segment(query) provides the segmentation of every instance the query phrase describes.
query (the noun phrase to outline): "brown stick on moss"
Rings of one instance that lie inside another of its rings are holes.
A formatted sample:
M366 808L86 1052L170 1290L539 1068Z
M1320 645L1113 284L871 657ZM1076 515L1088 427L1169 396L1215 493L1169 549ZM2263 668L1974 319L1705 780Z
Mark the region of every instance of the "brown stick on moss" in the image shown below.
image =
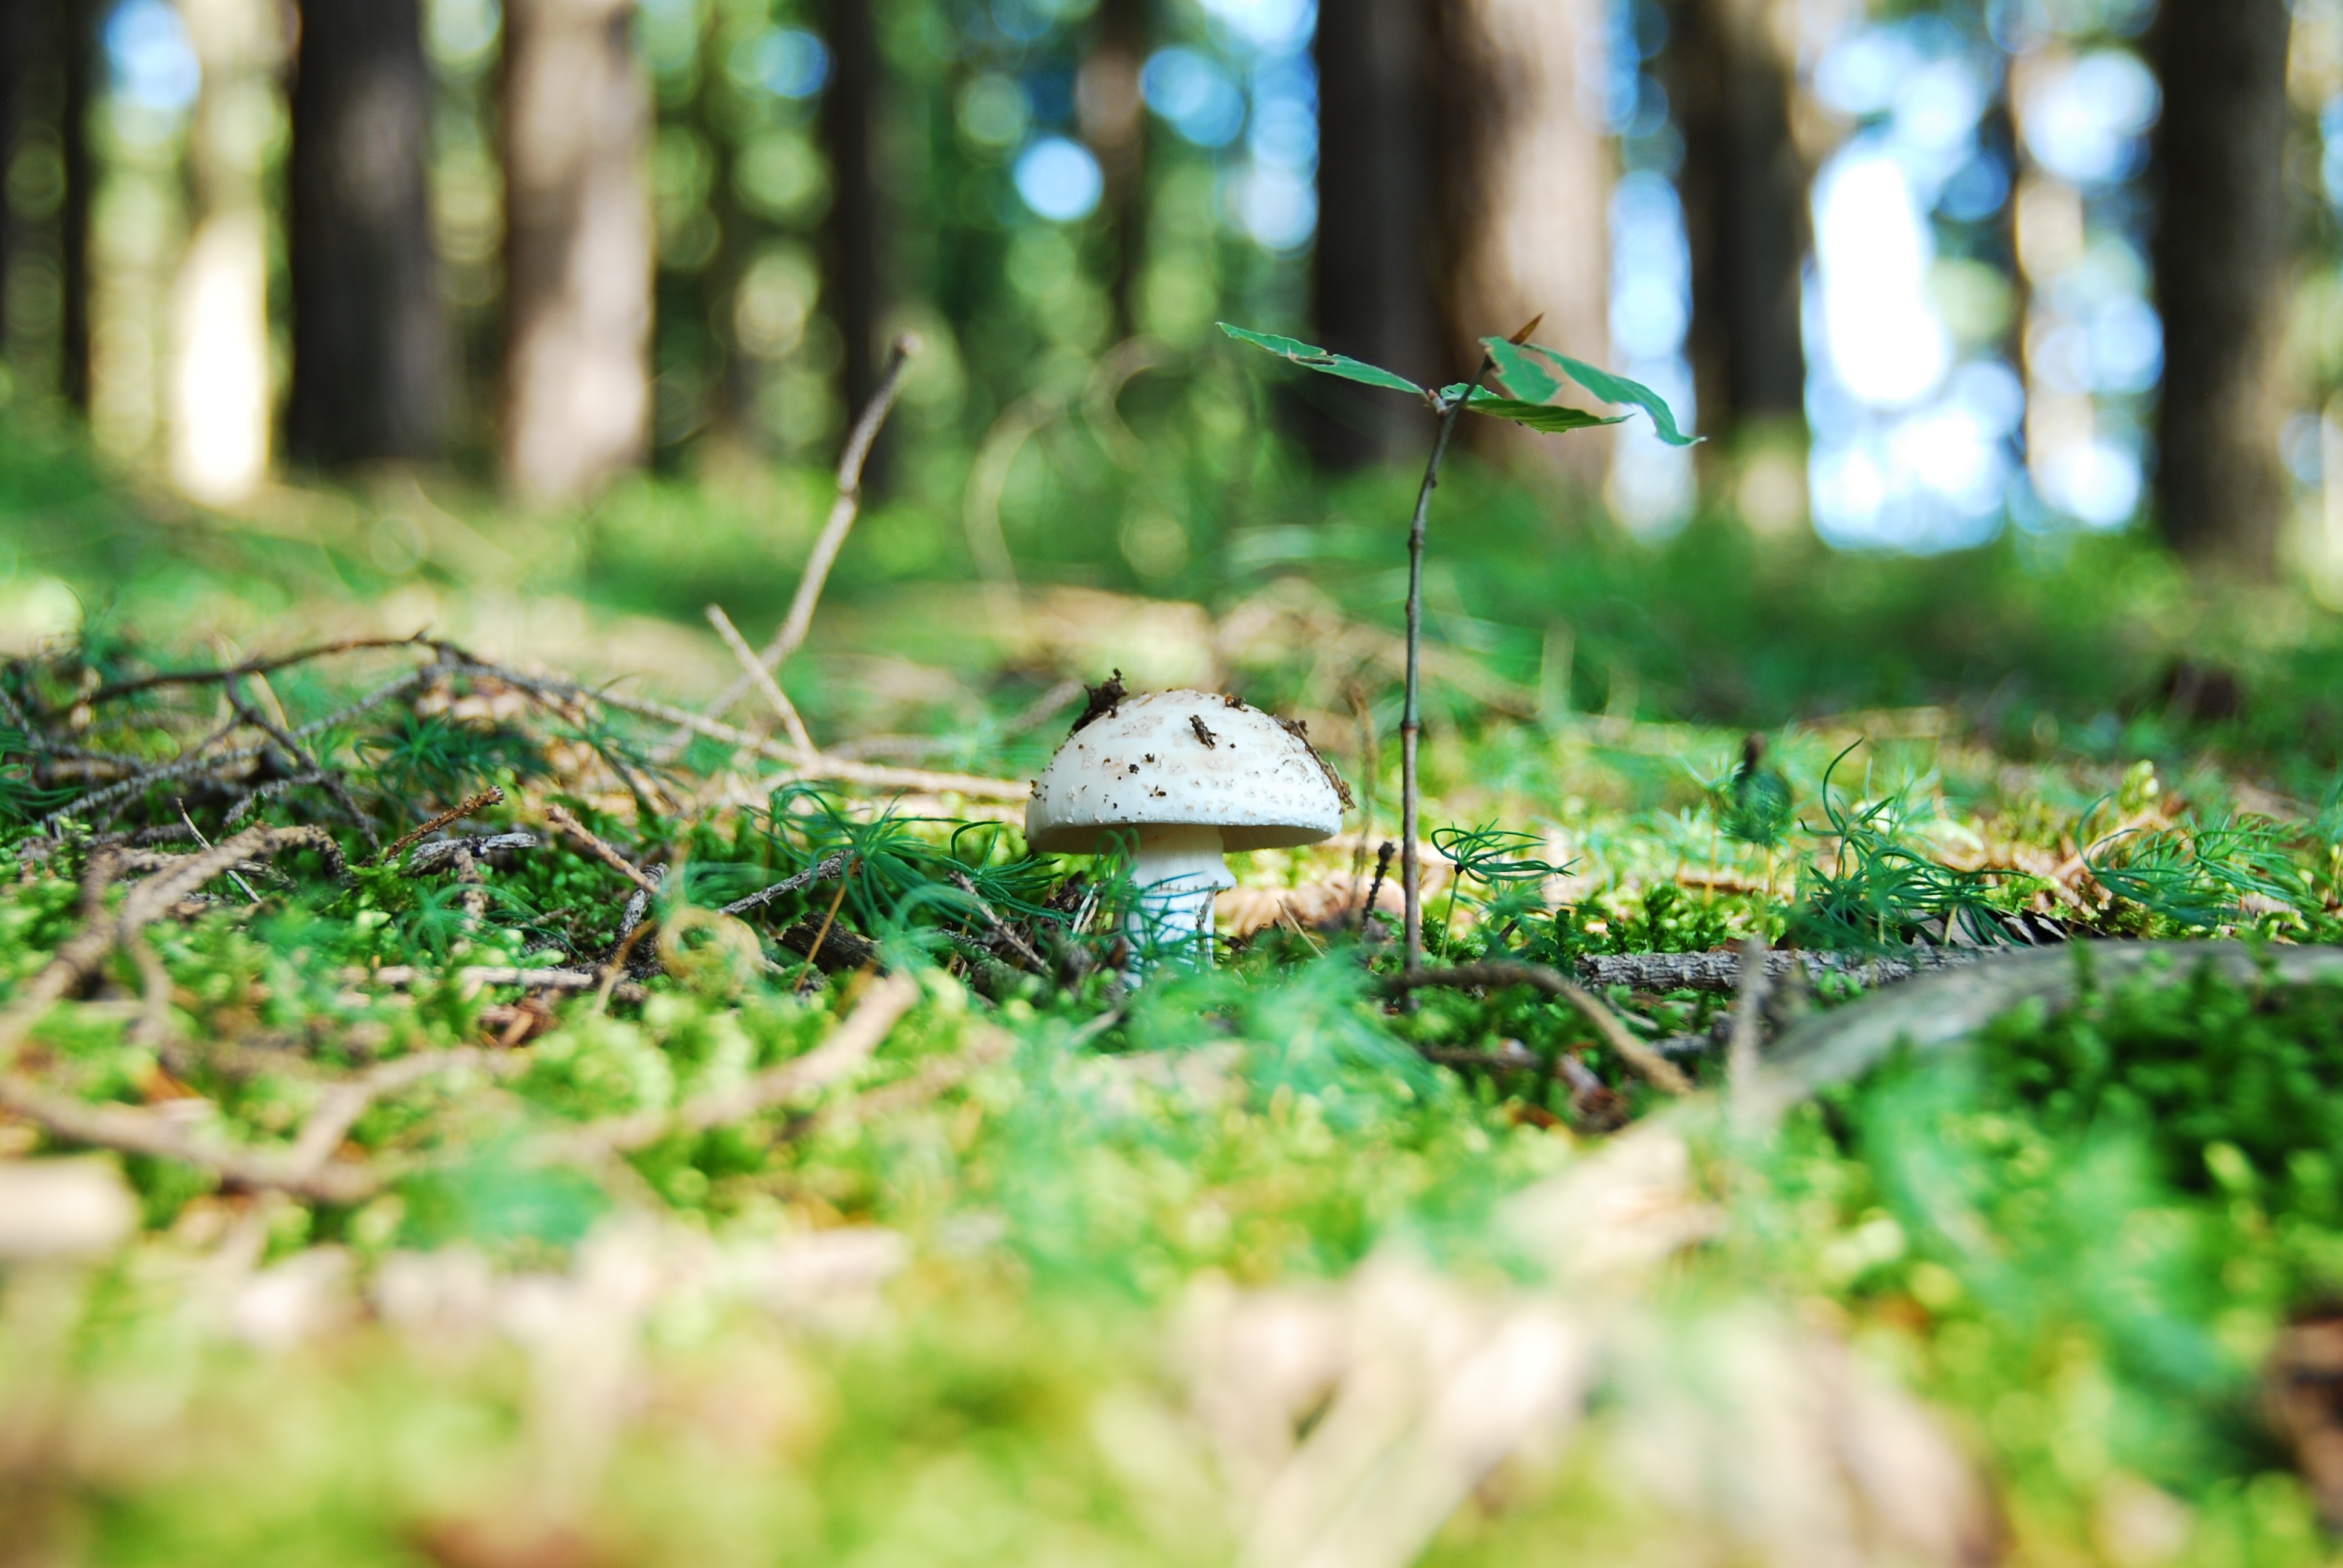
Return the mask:
M1594 995L1548 966L1514 962L1484 962L1429 970L1420 969L1386 979L1387 988L1401 993L1429 987L1465 990L1528 985L1570 1004L1594 1027L1606 1047L1614 1051L1634 1072L1656 1088L1672 1095L1690 1094L1693 1085L1679 1068L1634 1035L1611 1009Z

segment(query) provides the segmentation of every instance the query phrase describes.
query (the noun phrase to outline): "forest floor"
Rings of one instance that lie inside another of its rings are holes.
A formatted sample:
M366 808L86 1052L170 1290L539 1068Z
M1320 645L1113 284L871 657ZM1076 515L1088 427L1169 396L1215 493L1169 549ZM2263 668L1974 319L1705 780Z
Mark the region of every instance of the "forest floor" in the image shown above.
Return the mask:
M176 518L48 468L10 469L0 725L0 1562L528 1564L787 1563L2316 1563L2342 1509L2343 833L2319 612L2287 600L2190 613L2139 555L1855 566L1788 558L1731 591L1692 556L1593 545L1556 596L1582 632L1523 658L1457 611L1432 652L1424 977L1399 972L1394 871L1376 875L1397 811L1393 637L1335 572L1272 572L1199 604L1083 590L848 582L787 680L810 745L755 690L711 709L741 668L715 631L544 531L493 533L424 503L398 514L427 538L392 572L360 508L344 548L316 536L317 496L289 522ZM1133 688L1195 684L1302 719L1360 802L1332 842L1238 857L1211 967L1161 960L1132 986L1113 867L1024 853L1021 800L1097 682L1118 667Z

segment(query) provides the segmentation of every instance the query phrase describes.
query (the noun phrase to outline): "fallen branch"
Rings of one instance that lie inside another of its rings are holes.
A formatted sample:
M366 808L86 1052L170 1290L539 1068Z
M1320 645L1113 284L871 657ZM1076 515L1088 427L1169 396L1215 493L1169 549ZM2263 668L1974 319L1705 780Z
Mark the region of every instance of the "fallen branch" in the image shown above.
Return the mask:
M1917 1051L1939 1049L1968 1038L1993 1020L2031 1000L2054 1009L2070 1004L2087 985L2104 989L2162 968L2177 980L2208 966L2233 980L2299 984L2343 980L2343 948L2276 945L2257 950L2237 941L2091 941L1986 959L1969 968L1927 976L1808 1020L1785 1034L1753 1083L1749 1099L1753 1114L1769 1119L1820 1088L1859 1076L1900 1045Z
M792 990L802 985L807 976L818 962L825 943L835 925L858 862L851 860L840 877L840 885L819 929L815 931L809 946L803 950L806 962L792 984Z
M299 789L324 785L327 781L323 773L307 773L272 781L251 789L236 800L222 816L223 829L234 829L261 805Z
M446 861L491 853L536 848L540 842L536 835L526 830L498 833L478 834L424 843L416 847L407 860L406 870L410 875L428 874Z
M1484 962L1436 970L1419 970L1385 979L1386 988L1403 993L1428 987L1467 990L1527 985L1569 1003L1594 1027L1604 1044L1649 1083L1671 1095L1688 1095L1694 1086L1682 1070L1646 1043L1637 1039L1612 1010L1588 990L1547 966L1513 962Z
M852 972L880 964L880 953L874 943L832 920L820 926L803 920L786 929L775 939L781 947L805 957L809 964L818 966L826 973Z
M1418 1052L1434 1064L1456 1069L1487 1071L1534 1071L1545 1077L1560 1070L1559 1060L1552 1063L1519 1040L1506 1040L1492 1050L1421 1047Z
M1723 949L1704 952L1586 955L1578 960L1577 971L1582 982L1599 989L1617 985L1634 990L1662 993L1685 990L1722 993L1735 991L1741 981L1742 956L1734 950ZM1915 948L1879 957L1803 950L1774 950L1765 957L1766 973L1774 981L1801 976L1815 982L1830 974L1850 979L1868 989L1896 983L1922 973L1975 963L1988 949Z
M378 842L373 819L357 805L342 782L338 771L325 768L318 757L310 754L282 724L271 719L244 697L240 678L232 675L223 683L223 691L232 708L248 725L258 729L298 764L301 772L317 779L372 846ZM277 704L272 689L268 695L282 715L281 704Z

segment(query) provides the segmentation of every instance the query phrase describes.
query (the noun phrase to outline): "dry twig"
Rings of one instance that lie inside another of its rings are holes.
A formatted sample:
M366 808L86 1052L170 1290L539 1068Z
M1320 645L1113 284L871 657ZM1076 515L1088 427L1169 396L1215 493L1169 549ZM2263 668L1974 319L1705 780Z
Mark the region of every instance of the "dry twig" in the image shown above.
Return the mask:
M918 1000L920 988L915 978L900 974L880 979L824 1042L808 1054L758 1074L744 1083L699 1093L678 1109L644 1111L593 1124L550 1143L547 1151L556 1157L578 1158L627 1152L650 1145L673 1133L695 1133L748 1119L774 1107L808 1096L850 1075L869 1060L899 1020Z
M602 978L598 971L557 967L468 966L452 972L468 1000L486 987L518 987L528 990L583 991L598 989ZM433 981L431 970L417 966L397 965L373 970L353 969L343 971L343 981L355 986L376 985L400 990ZM639 1003L649 994L641 985L624 980L616 986L611 994L618 1000Z
M818 750L799 712L775 678L719 605L711 603L705 607L705 615L741 667L746 677L773 708L791 744L809 753Z
M832 854L812 866L723 907L720 913L736 917L751 911L783 896L818 883L841 878L853 859L852 852L842 850Z
M1688 1094L1694 1087L1680 1069L1632 1033L1614 1011L1592 993L1547 966L1513 962L1483 962L1432 970L1419 970L1386 979L1385 985L1401 993L1422 988L1488 989L1526 984L1569 1003L1595 1029L1603 1042L1648 1082L1670 1095Z
M525 830L498 833L488 833L430 841L415 846L407 859L406 869L409 875L428 874L448 861L469 863L477 858L498 851L509 851L536 848L540 841L535 834Z
M111 819L120 803L129 800L154 785L203 772L221 779L233 769L256 760L267 748L264 745L246 747L214 755L211 749L241 728L241 719L232 719L181 757L82 796L42 817L34 826L43 830L70 818L85 818L94 826ZM289 731L294 739L306 739L347 722L392 699L446 672L447 666L439 659L388 681L338 710ZM444 651L437 644L424 643L437 653Z
M830 572L859 513L862 471L870 452L899 394L909 360L921 347L916 337L907 334L895 338L881 381L849 434L837 471L837 496L809 558L789 611L776 635L757 658L766 670L776 670L803 642ZM750 679L743 675L725 689L708 710L714 715L726 712L749 690Z
M262 677L316 659L359 650L425 647L431 645L419 635L405 638L367 638L346 639L276 655L252 658L233 666L183 671L166 671L105 685L76 700L92 708L128 695L167 686L224 683L248 678Z
M637 890L648 897L657 897L660 885L604 839L587 828L559 804L548 804L545 809L546 821L634 884Z
M375 864L387 864L407 849L431 833L504 800L506 797L500 787L492 786L487 789L471 796L457 806L442 812L402 835L375 857Z
M230 705L247 724L262 732L284 750L307 776L315 778L371 845L378 842L374 819L351 798L337 771L325 768L319 759L308 752L283 725L269 719L243 696L239 678L232 675L223 682L223 690Z
M320 829L256 827L206 851L180 858L176 864L132 885L116 917L109 921L103 917L102 900L106 886L118 871L121 859L111 853L94 856L83 889L84 929L62 945L0 1017L0 1065L11 1060L25 1033L49 1008L93 974L108 952L133 940L144 927L161 918L209 880L246 861L269 858L287 849L307 847L322 853L337 875L346 869L339 847Z
M602 691L591 691L566 681L537 678L459 652L465 667L505 682L567 717L564 703L596 703L696 734L786 765L786 771L768 776L764 781L776 785L798 782L840 782L871 788L959 794L974 799L1022 801L1031 796L1031 782L866 764L810 752L668 704Z
M1036 974L1048 975L1050 968L1030 944L1004 921L981 896L972 880L964 872L953 871L950 879L972 901L997 941L1007 947L1015 954L1022 967Z
M331 1158L358 1118L376 1099L447 1071L470 1068L507 1073L526 1065L526 1056L464 1048L389 1061L329 1089L291 1146L260 1150L227 1142L208 1127L127 1104L87 1101L15 1077L0 1078L0 1107L73 1142L177 1161L210 1171L233 1187L281 1191L310 1201L343 1204L359 1202L381 1191L397 1172L381 1162L331 1163Z
M806 952L804 964L792 984L793 990L802 986L817 963L825 942L830 936L847 893L857 862L851 859L840 875L838 890L820 925Z

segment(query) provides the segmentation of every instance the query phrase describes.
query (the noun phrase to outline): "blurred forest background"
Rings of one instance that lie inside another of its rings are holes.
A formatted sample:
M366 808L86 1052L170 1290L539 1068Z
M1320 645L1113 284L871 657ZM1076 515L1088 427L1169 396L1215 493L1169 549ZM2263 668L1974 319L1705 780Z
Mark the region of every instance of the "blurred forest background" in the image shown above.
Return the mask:
M1245 361L1211 328L1217 318L1302 336L1431 381L1469 370L1473 337L1544 315L1543 340L1659 387L1709 442L1683 453L1634 427L1549 442L1493 431L1458 484L1487 522L1461 535L1482 571L1468 591L1434 580L1435 633L1574 701L1621 705L1594 628L1557 626L1549 557L1560 538L1614 551L1680 536L1928 554L1998 543L1996 559L2064 562L2100 534L2166 541L2198 579L2298 580L2331 603L2343 589L2343 4L2296 0L0 0L0 133L6 140L4 421L15 527L0 618L53 631L67 561L106 532L58 473L127 481L149 516L194 509L339 540L337 568L364 595L461 557L511 560L532 519L563 522L522 573L541 584L589 575L620 603L689 617L717 594L745 614L776 608L811 535L838 444L899 333L924 343L870 477L879 514L845 578L1067 584L1216 603L1249 583L1299 571L1389 609L1404 481L1433 422L1403 401Z

